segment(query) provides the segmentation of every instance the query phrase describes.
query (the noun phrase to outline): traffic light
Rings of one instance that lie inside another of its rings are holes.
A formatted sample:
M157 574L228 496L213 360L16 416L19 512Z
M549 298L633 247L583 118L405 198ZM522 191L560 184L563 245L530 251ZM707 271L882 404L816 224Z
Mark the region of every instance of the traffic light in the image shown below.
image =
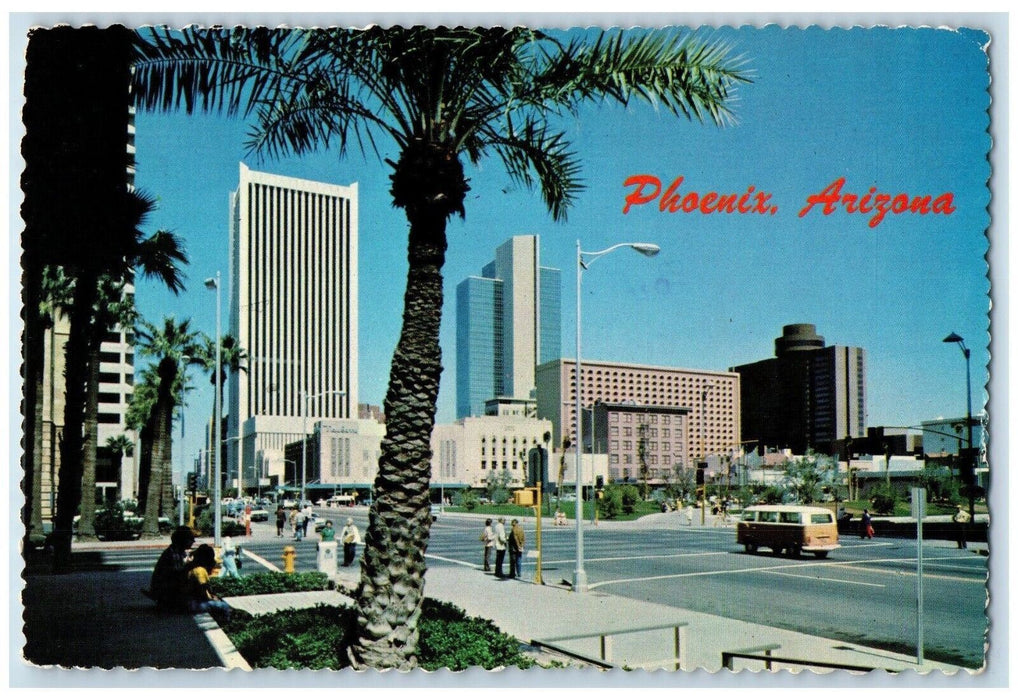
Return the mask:
M596 475L596 489L600 490L604 488L604 479L603 475Z
M187 473L187 490L193 493L197 491L197 473L192 471Z
M696 469L696 486L703 486L705 482L705 475L707 467L707 462L698 462Z
M542 447L534 447L529 450L528 457L528 465L526 486L531 487L536 486L539 480L543 485L542 489L546 492L550 491L552 487L548 478L548 464L547 451Z

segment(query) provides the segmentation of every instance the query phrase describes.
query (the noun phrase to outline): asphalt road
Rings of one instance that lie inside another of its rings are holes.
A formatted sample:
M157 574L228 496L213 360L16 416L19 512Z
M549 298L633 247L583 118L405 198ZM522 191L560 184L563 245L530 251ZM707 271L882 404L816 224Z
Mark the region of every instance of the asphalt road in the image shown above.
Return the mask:
M805 554L801 559L772 555L767 549L749 555L736 545L733 528L594 527L588 524L584 528L585 567L591 589L806 633L913 654L917 640L916 587L916 549L914 540L842 537L842 547L822 561ZM926 658L979 667L983 658L988 557L956 548L953 543L931 542L924 547L924 649ZM482 550L478 541L482 520L446 514L433 525L427 557L429 567L466 566L480 569ZM553 527L546 519L543 530L543 573L545 582L571 581L575 567L575 526ZM315 568L317 536L311 535L303 543L294 542L290 537L242 542L243 547L281 569L283 546L295 545L299 571ZM528 550L535 545L534 524L524 523ZM524 577L533 578L534 559L524 559ZM367 526L363 511L353 515L362 533ZM256 559L247 559L243 573L258 571Z
M591 589L806 633L906 652L914 651L917 638L916 546L914 540L841 538L842 547L823 561L804 554L800 559L775 556L765 549L748 555L735 542L734 529L673 528L631 529L584 527L584 565ZM928 658L979 666L984 656L987 557L940 542L925 544L923 553L924 651ZM434 525L428 553L430 565L479 565L478 521L447 516ZM545 582L571 581L575 567L575 525L543 528L543 571ZM534 542L533 525L525 526L529 548ZM524 569L532 577L532 559Z

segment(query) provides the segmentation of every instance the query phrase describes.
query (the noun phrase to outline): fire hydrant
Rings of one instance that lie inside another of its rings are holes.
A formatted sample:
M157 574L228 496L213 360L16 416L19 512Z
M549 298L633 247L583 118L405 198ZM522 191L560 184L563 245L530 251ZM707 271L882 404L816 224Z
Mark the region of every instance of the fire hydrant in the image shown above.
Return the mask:
M295 573L295 567L296 551L294 546L290 545L285 547L283 551L284 573Z

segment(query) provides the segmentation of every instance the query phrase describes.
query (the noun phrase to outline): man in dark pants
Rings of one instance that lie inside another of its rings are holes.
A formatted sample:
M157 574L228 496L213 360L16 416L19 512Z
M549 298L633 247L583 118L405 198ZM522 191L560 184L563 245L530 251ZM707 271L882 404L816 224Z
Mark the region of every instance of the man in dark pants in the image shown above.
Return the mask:
M522 574L522 554L524 550L525 542L525 534L517 519L513 519L511 523L511 529L509 534L510 578L516 578Z
M499 517L495 527L495 545L496 551L495 576L500 579L505 578L503 568L506 551L507 541L507 537L504 525L504 517Z

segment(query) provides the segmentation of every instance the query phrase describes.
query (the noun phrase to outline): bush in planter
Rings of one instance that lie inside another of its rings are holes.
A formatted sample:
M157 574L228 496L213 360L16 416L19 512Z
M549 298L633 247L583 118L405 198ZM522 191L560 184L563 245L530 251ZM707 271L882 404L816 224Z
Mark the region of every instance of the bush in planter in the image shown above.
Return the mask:
M238 650L254 668L300 669L340 669L349 666L346 650L351 640L349 636L356 628L356 609L321 605L315 608L283 611L256 617L235 610L230 623L220 623ZM425 598L419 627L418 664L424 670L448 669L462 670L474 665L489 669L511 666L527 668L533 665L533 660L520 651L518 640L502 633L488 620L467 617L458 607Z
M298 572L291 574L267 571L243 576L239 578L211 578L211 587L213 592L222 597L271 594L290 592L328 590L334 588L334 584L325 573L317 571Z
M476 666L488 669L510 666L528 668L533 665L533 660L520 651L518 640L501 632L490 620L466 616L462 610L453 605L425 598L419 625L418 663L424 670L436 670L446 668L457 671Z

